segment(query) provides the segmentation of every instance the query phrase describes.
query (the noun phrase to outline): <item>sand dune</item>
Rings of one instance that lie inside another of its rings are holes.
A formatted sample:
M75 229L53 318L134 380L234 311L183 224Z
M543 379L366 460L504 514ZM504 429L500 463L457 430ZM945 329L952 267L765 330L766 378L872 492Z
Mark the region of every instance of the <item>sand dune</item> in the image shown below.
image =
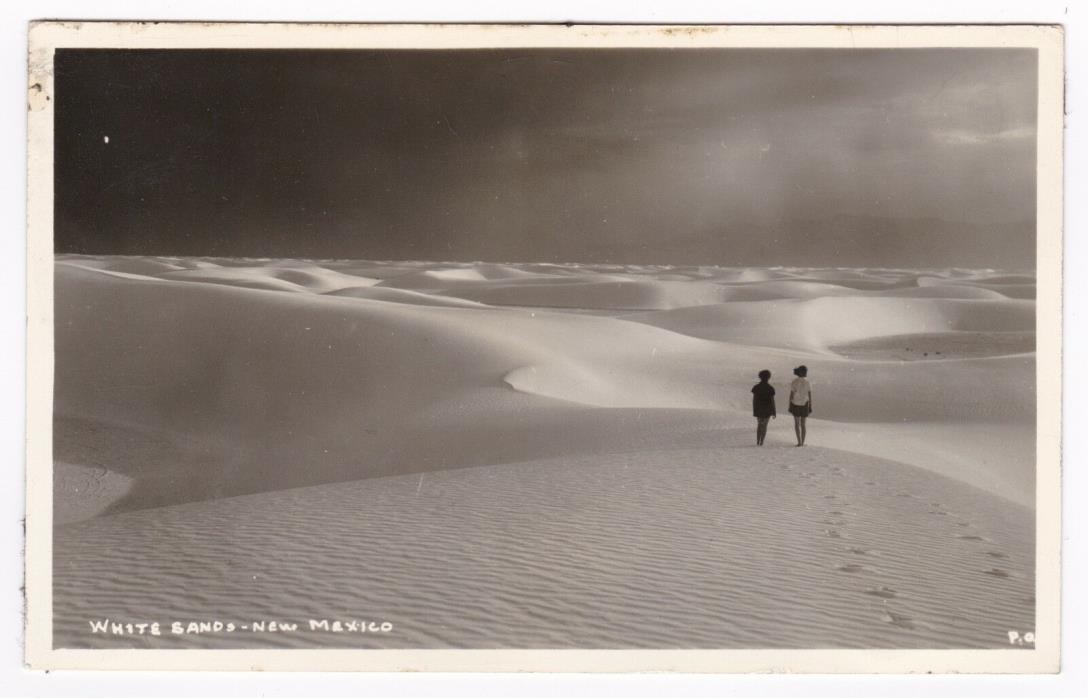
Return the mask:
M1035 282L1032 277L1025 275L1007 275L997 276L985 273L976 273L959 277L958 283L965 282L974 288L986 290L1008 298L1023 299L1035 299ZM946 277L920 276L917 281L919 287L943 287L948 283Z
M77 647L495 647L596 648L666 647L1002 647L1007 628L1032 627L1033 523L1028 510L994 501L973 488L905 466L814 447L802 455L789 448L754 449L743 434L731 434L718 448L643 452L500 465L314 487L116 515L58 530L57 634L62 645ZM240 627L235 633L125 638L89 634L88 619L230 620ZM389 634L257 633L240 628L262 618L306 623L310 619L390 621Z
M331 296L348 297L414 305L424 305L469 308L483 308L488 306L473 301L452 297L448 297L402 289L379 286L351 286L327 292Z
M411 440L425 461L479 446L474 441L458 446L418 437L452 418L456 424L475 402L486 401L497 411L554 408L550 405L522 407L526 398L503 382L505 375L527 366L539 366L549 375L564 371L612 371L613 376L579 395L585 404L707 407L717 389L711 385L676 394L671 385L694 382L697 375L669 358L716 348L705 342L652 327L607 319L510 310L467 318L446 308L293 293L274 293L215 284L125 280L81 270L57 268L57 315L72 319L57 327L57 352L69 358L57 365L57 414L91 421L103 415L137 433L180 434L218 457L172 455L192 465L174 464L174 487L147 493L137 483L131 498L157 503L410 471L420 467L402 447ZM571 328L588 336L570 356ZM654 351L660 358L658 372L641 370ZM610 330L590 337L591 328L604 324Z
M902 287L876 292L883 296L902 297L915 297L958 299L998 300L1009 296L990 289L976 285L958 285L945 283L940 285L909 287Z
M564 308L601 308L630 310L676 308L720 302L728 298L728 293L718 285L698 282L623 280L596 280L579 283L566 283L490 285L468 289L446 290L446 294L497 305L530 306Z
M117 260L111 260L107 258L102 260L79 260L84 265L109 271L148 276L154 276L184 269L184 266L165 261L141 258L124 258Z
M977 284L977 288L983 288L997 292L1008 298L1012 298L1030 300L1034 300L1036 296L1036 289L1034 284L1007 284L995 285Z
M646 646L1001 646L1004 630L1030 620L1034 406L1033 301L1009 298L989 287L1024 285L1022 277L964 270L748 270L684 267L78 257L63 255L56 264L55 484L57 631L66 646L125 643L85 633L86 616L277 615L387 614L401 631L384 646L631 646L632 628L655 621L663 628ZM792 365L809 364L816 396L810 449L793 449L783 401L766 450L751 449L750 387L762 367L783 393ZM185 646L342 645L359 639L245 635L187 640ZM927 356L905 360L905 337Z
M845 422L821 423L820 442L834 448L901 462L924 462L926 469L972 484L1028 508L1033 507L1035 499L1035 471L1031 466L1035 457L1035 434L1032 425L981 421L965 422L902 421L898 422L861 424ZM971 444L969 449L963 448L964 443Z
M368 281L373 285L379 281L352 275L346 275L330 270L316 268L296 268L248 267L182 270L161 274L160 278L171 280L188 281L197 281L269 290L297 291L302 290L317 293L330 293L344 288L362 286Z
M982 330L989 331L1031 331L1034 327L1034 302L1019 300L967 300L943 298L925 298L851 297L825 297L802 301L731 303L682 308L673 311L625 316L626 320L643 322L684 334L711 339L749 344L825 351L829 346L875 337L916 333Z
M511 269L506 270L502 273L493 269L488 272L472 268L441 268L419 270L384 278L381 283L383 287L430 292L450 292L462 289L490 289L527 284L532 286L550 284L581 284L590 281L599 283L605 281L626 282L631 280L615 275L602 275L588 278L583 274L557 273L534 273ZM485 283L494 281L500 283Z

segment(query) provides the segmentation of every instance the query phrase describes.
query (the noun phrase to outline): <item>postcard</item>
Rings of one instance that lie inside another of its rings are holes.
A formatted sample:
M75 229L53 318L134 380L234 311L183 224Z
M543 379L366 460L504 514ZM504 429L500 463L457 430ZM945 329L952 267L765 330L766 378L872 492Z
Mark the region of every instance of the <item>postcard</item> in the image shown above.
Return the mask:
M489 671L882 672L1057 672L1059 660L1063 31L1053 26L479 26L39 22L31 27L29 84L27 661L33 668Z

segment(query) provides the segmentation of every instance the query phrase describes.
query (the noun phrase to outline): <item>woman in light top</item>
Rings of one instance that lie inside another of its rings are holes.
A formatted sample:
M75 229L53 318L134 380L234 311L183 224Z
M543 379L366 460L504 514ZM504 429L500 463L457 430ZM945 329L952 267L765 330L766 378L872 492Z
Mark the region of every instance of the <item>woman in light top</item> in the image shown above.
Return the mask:
M807 367L802 365L794 369L794 373L797 377L792 382L790 387L789 412L794 416L795 432L798 442L795 446L800 447L805 445L806 431L806 419L812 412L812 393L811 386L807 378Z

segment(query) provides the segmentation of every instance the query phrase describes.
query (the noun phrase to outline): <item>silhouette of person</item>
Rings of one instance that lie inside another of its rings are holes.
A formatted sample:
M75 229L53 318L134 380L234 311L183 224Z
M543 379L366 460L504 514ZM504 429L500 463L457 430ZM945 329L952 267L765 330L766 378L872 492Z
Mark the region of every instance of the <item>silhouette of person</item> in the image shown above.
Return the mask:
M805 446L806 432L806 419L812 412L812 393L811 386L807 378L807 367L802 365L797 367L793 371L796 377L792 382L790 388L790 397L789 412L794 416L795 432L797 439L797 447Z
M758 375L760 382L751 389L753 396L753 414L757 420L757 445L762 446L766 435L769 419L776 418L775 389L768 383L772 373L767 370L761 370Z

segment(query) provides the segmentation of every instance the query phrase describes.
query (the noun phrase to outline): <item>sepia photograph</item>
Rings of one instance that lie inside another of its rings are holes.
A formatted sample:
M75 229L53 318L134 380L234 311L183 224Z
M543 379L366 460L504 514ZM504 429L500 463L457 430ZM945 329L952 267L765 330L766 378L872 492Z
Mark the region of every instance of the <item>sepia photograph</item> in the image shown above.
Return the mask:
M879 670L1054 671L1057 666L1061 340L1061 30L1049 27L901 28L780 28L348 27L109 25L45 23L31 43L31 334L43 380L29 445L28 559L41 565L27 591L41 666L90 666L115 649L149 662L208 650L360 650L359 669L376 650L584 650L662 650L714 651L710 671L729 670L732 651L770 651L747 668L786 666L797 651L896 650ZM828 671L867 665L866 655L827 655L798 667ZM639 668L672 668L661 656L641 656ZM426 652L396 666L429 668ZM514 668L552 666L539 654Z

